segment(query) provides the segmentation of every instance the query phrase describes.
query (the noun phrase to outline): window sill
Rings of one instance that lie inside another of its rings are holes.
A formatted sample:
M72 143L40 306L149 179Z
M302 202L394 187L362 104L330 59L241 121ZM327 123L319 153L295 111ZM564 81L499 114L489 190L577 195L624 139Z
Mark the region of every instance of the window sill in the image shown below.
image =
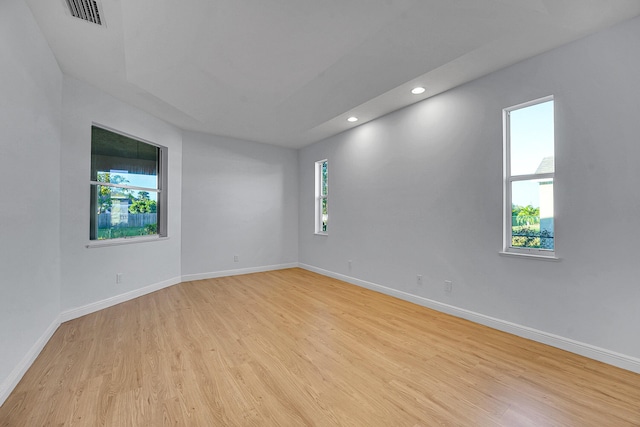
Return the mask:
M315 232L314 234L318 236L328 236L328 233L326 232Z
M558 262L562 260L554 255L550 256L542 255L526 253L500 251L499 254L501 256L512 257L525 259L532 259L544 261Z
M92 241L88 244L84 246L88 249L92 249L102 247L114 246L131 244L152 242L168 240L170 237L162 237L155 235L157 236L141 237L134 237L114 239L106 240Z

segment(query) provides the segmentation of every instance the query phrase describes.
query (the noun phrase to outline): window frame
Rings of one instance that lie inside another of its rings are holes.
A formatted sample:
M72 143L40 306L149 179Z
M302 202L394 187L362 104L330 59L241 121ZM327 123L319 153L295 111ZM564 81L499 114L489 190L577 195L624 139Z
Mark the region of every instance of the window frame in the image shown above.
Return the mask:
M91 128L95 127L111 133L115 134L158 148L157 173L157 188L133 186L129 185L103 182L89 179L90 195L90 220L89 243L86 247L101 246L108 246L128 243L143 242L168 238L167 222L168 212L168 199L167 195L168 179L168 148L164 146L130 134L109 127L98 123L93 122ZM157 224L157 232L152 234L114 238L110 239L97 239L97 216L95 203L93 193L96 186L101 186L139 191L155 192L157 196L156 206ZM92 149L93 139L91 136L90 146Z
M329 182L328 174L328 160L326 159L315 162L315 235L328 235L328 214L329 210L328 205L329 189L328 180ZM326 194L322 194L323 177L322 176L322 167L326 162ZM322 213L323 200L325 201L327 216L326 224L323 228L323 211Z
M503 109L503 249L501 254L510 255L557 260L556 254L557 248L556 246L557 226L555 207L556 194L555 189L556 180L555 176L556 172L555 160L556 144L555 130L556 116L555 98L553 94L543 97L532 100ZM511 131L510 116L511 112L544 103L553 101L554 153L554 171L550 173L530 174L511 176ZM513 236L512 231L512 186L514 182L524 182L534 180L549 180L553 181L554 188L553 195L553 250L540 248L516 247L512 246L512 240Z

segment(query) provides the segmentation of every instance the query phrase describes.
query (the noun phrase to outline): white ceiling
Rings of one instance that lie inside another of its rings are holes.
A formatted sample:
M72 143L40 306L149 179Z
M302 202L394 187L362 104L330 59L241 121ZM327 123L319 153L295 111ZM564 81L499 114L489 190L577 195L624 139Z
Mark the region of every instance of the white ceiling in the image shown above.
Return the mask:
M50 45L64 73L87 82L120 99L185 129L292 147L305 146L518 61L640 14L639 0L139 0L131 1L99 0L105 25L101 27L72 17L64 0L26 0ZM419 97L408 92L415 85L424 85L428 90ZM361 119L353 125L345 120L353 114Z

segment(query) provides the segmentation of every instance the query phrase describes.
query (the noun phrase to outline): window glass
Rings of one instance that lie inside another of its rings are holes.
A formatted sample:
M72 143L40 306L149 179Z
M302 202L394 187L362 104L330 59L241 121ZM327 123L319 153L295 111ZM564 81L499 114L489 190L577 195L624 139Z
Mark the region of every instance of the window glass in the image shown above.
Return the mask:
M92 126L91 158L91 221L90 240L101 240L149 235L165 235L163 226L158 227L163 209L161 205L163 201L161 186L161 160L164 148L157 146L98 127Z
M512 176L554 172L554 138L553 101L549 101L527 107L511 111L509 120L510 124L510 164Z
M539 101L534 101L505 110L505 121L506 129L505 152L507 157L505 164L505 214L506 240L504 249L508 251L534 253L550 256L555 250L554 201L555 150L554 127L554 101L550 97Z
M323 160L315 163L315 234L327 234L328 226L328 160Z
M323 198L321 204L321 231L325 232L327 231L328 217L328 207L327 203L328 203L326 198Z
M517 181L512 183L512 247L523 247L549 249L554 250L553 189L553 179L548 179Z
M321 195L323 196L327 196L328 194L328 174L327 176L328 168L328 163L329 162L325 161L321 163Z

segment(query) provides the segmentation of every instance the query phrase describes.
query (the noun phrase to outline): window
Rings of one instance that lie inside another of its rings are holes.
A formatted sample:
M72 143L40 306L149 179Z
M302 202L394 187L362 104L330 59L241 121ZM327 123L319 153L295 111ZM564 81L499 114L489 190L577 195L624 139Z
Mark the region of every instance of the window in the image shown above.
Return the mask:
M315 232L318 234L327 234L328 214L328 160L323 160L315 163Z
M162 147L127 136L96 126L92 126L91 141L90 216L90 240L102 240L154 235L166 236L166 163L167 149Z
M505 252L510 252L555 257L554 196L555 152L554 129L554 100L551 96L512 107L504 110L505 145L504 168L505 183L504 194Z

